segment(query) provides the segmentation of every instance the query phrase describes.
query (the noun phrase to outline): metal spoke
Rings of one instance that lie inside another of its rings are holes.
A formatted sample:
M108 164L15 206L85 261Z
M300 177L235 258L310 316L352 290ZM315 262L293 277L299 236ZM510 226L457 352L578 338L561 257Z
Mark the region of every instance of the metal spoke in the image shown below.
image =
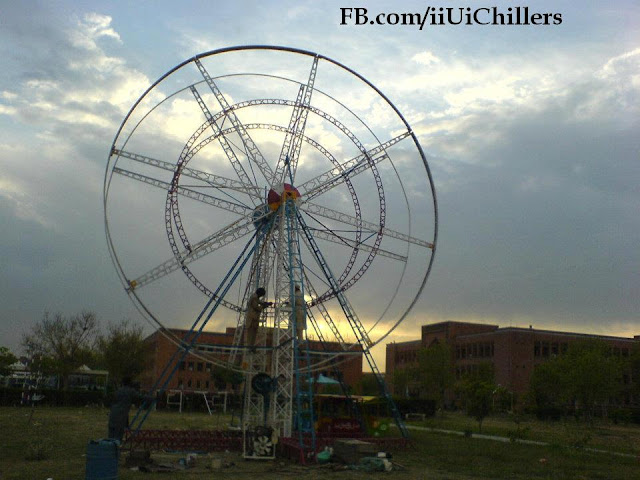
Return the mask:
M306 85L301 85L298 94L289 123L289 127L280 154L275 174L271 182L273 186L284 182L285 166L288 164L294 178L297 169L298 159L302 143L302 138L306 125L313 88L317 71L318 59L315 55L307 83Z
M263 194L262 189L251 184L246 184L236 180L187 167L182 168L182 175L202 181L213 187L220 189L226 189L235 191L253 196L258 199L262 198ZM147 165L155 167L172 172L175 170L175 164L132 152L114 149L112 154L125 158ZM201 149L197 146L191 151Z
M138 289L183 267L241 238L254 231L253 222L254 220L252 215L235 221L209 236L194 244L192 250L183 250L178 257L173 257L167 260L136 278L128 282L130 289ZM223 302L226 306L235 309L239 308L228 302Z
M402 240L409 243L429 248L433 248L433 244L425 241L379 225L371 222L366 221L338 211L307 201L300 205L300 210L309 213L320 216L360 228L364 228L372 232L382 232L383 235Z
M309 200L329 190L338 185L347 178L352 178L384 160L390 157L385 153L376 157L376 155L409 136L411 132L404 132L404 133L357 156L345 162L338 167L335 167L297 186L298 189L305 199Z
M266 181L270 181L273 177L273 172L260 151L249 135L244 126L239 120L236 115L233 108L231 108L216 84L205 68L198 57L195 57L194 62L220 105L225 116L229 119L243 142L245 152L249 160L255 164L260 170Z
M252 184L250 179L244 168L238 159L232 147L229 143L225 135L222 134L221 129L216 120L210 113L208 108L195 87L191 85L190 89L197 101L206 118L208 123L216 134L216 136L228 159L242 183L248 184ZM256 204L254 200L254 205Z
M315 304L315 306L319 311L325 323L329 328L334 337L338 342L343 350L347 350L349 346L345 341L343 337L325 306L324 303ZM307 291L312 298L318 298L318 294L306 272L306 267L303 271L304 278ZM324 343L324 338L316 319L313 316L309 307L307 310L309 317L320 340ZM306 238L303 238L305 245L307 242Z
M235 213L244 215L249 211L254 210L244 205L217 198L185 187L177 187L177 193L185 197L213 206ZM118 167L114 167L113 172L159 188L168 192L171 188L171 184L148 176L122 169Z
M341 287L337 282L331 270L329 265L317 244L314 237L320 232L312 233L304 221L300 213L297 211L297 216L300 226L305 238L305 243L310 250L316 263L321 269L327 280L331 285L331 289L339 301L348 320L352 327L358 341L364 347L371 347L373 343L362 323L357 316L354 309L352 308Z
M407 257L387 250L370 246L364 243L358 243L350 239L347 239L336 234L322 230L313 230L315 237L348 247L353 249L357 249L368 252L374 252L379 255L403 262L407 262Z

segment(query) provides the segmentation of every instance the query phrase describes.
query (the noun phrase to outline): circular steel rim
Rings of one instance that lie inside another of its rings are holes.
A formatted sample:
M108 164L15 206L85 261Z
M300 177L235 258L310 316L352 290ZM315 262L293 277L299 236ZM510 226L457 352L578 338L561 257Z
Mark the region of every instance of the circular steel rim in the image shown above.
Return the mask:
M434 219L433 226L433 239L431 243L431 251L428 263L416 294L407 307L388 331L380 336L377 340L367 347L369 349L387 338L407 316L414 307L424 288L432 269L438 238L438 216L437 199L432 174L423 150L415 134L404 117L395 105L374 85L354 70L328 57L306 50L281 46L257 45L245 45L216 49L200 54L181 63L162 76L147 89L133 105L122 122L114 138L111 153L115 147L116 143L131 115L145 97L161 82L173 73L189 63L199 59L232 52L250 50L280 51L320 58L348 72L359 79L379 95L394 112L407 129L422 160L427 176L432 198ZM115 251L109 227L107 208L108 194L112 176L112 153L108 159L105 173L103 193L104 218L107 241L110 256L122 283L127 287L128 283L119 259ZM134 291L130 289L129 294L134 304L144 317L159 326L162 332L173 339L174 343L180 345L180 339L171 333L167 329L144 304Z

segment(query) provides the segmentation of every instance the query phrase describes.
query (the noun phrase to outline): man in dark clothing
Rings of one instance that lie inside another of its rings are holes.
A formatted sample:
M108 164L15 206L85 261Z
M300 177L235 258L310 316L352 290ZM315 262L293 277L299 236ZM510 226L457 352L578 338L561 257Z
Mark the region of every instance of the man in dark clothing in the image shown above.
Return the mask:
M115 439L121 442L123 438L125 430L129 425L129 411L133 403L139 403L148 399L131 386L131 379L125 377L120 388L116 392L114 402L111 406L108 425L108 438Z
M264 288L260 287L250 297L247 304L247 308L245 318L245 345L249 347L253 353L255 350L255 343L261 315L264 309L272 305L272 302L266 302L262 300L266 292Z

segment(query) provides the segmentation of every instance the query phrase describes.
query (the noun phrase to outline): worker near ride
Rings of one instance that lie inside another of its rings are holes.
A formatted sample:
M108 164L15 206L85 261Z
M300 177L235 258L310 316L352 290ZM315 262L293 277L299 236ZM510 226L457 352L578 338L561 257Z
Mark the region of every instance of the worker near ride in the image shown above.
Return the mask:
M151 396L146 396L133 387L131 379L124 376L121 387L115 393L114 400L111 405L108 422L108 438L114 439L121 443L125 432L129 425L129 411L133 403L148 403L154 400Z
M261 315L264 309L272 305L272 302L266 302L261 299L266 293L264 288L260 287L250 297L248 301L245 319L245 345L251 348L251 352L255 352L255 343Z
M296 332L298 343L304 342L304 332L306 328L306 305L303 294L299 285L295 285L294 290L294 307L296 328Z

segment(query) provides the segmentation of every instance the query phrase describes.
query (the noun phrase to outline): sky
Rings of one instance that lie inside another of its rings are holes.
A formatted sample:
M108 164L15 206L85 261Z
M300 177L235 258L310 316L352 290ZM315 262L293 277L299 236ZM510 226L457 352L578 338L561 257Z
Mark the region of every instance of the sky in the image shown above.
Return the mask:
M111 145L128 110L151 84L175 66L199 53L236 45L282 45L316 52L346 65L374 84L404 115L421 144L433 175L439 210L439 233L434 265L425 288L410 314L387 340L404 341L420 338L419 325L445 320L623 336L640 335L640 23L640 7L636 1L534 2L520 4L531 12L560 14L558 25L423 25L355 25L352 18L341 26L343 3L302 1L170 2L0 1L0 343L19 353L21 336L48 311L71 315L84 310L94 311L104 324L126 318L146 325L124 291L109 255L104 225L103 182ZM434 2L366 2L370 19L381 13L413 13L441 7ZM516 5L510 2L441 2L442 6L507 9ZM156 248L131 231L117 241L152 251ZM384 371L384 344L374 350L380 367ZM385 277L373 275L364 285L383 286ZM425 178L424 167L415 169L416 178ZM352 96L348 89L341 92L341 101ZM367 121L380 121L371 110Z

